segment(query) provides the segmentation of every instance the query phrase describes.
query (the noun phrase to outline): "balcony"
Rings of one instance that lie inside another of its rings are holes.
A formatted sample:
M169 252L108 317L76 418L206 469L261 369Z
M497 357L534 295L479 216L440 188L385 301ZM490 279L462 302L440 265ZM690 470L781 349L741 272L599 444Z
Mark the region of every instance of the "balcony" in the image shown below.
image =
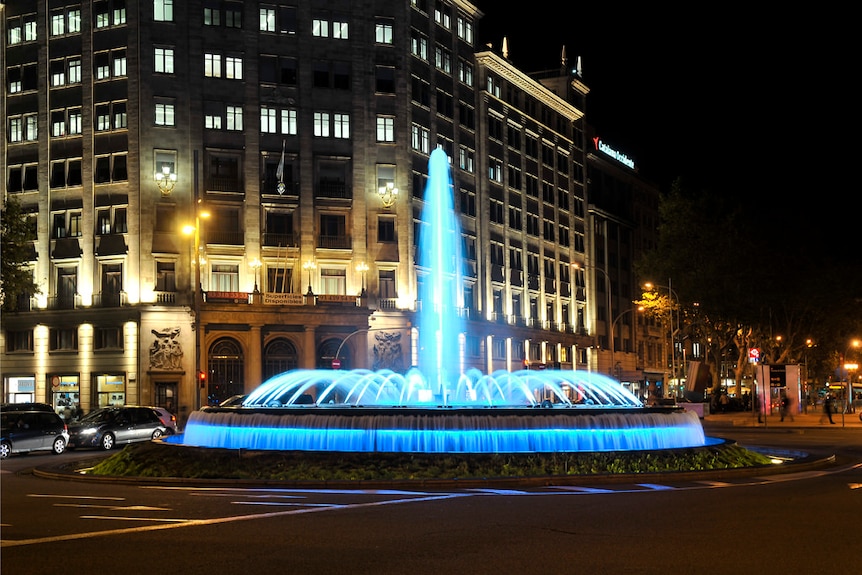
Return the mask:
M206 244L232 245L237 246L244 245L244 231L228 231L208 229L206 231Z
M173 291L155 291L155 299L156 303L161 304L175 304L177 300L177 292Z
M270 247L297 247L299 244L299 239L297 234L293 233L281 233L265 232L263 235L263 245Z
M523 270L517 269L510 269L509 275L510 281L511 286L523 286L524 279L524 275Z
M113 308L120 307L127 304L127 298L126 293L121 291L122 292L106 292L98 294L94 294L93 299L93 306L101 308Z
M318 236L317 248L336 249L351 249L351 236L347 235L337 235L333 236L329 235Z
M79 294L74 294L70 295L64 295L53 297L49 297L47 302L48 306L48 309L57 310L69 310L81 307L81 299Z
M352 198L352 194L346 182L341 180L334 180L322 179L317 183L316 196L318 198L351 199Z
M505 271L502 265L492 264L491 267L491 280L497 282L505 282Z

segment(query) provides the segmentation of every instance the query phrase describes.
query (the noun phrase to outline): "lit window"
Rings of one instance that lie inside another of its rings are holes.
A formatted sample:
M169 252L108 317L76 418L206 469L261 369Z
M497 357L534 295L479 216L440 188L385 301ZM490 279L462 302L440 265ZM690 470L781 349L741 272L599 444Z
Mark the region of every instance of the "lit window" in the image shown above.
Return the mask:
M229 79L243 79L243 74L242 59L234 57L225 57L225 76Z
M375 41L380 44L393 44L393 26L391 22L387 21L378 21L375 25Z
M155 48L155 57L154 67L156 73L174 74L174 50L171 48Z
M277 126L276 117L277 110L273 108L261 107L260 112L261 133L277 133Z
M205 56L205 68L204 73L206 77L221 77L221 55L217 54L207 53Z
M243 118L242 116L243 112L241 107L237 106L227 106L226 111L226 129L231 130L238 131L243 129Z
M394 142L394 125L395 119L392 117L377 116L377 142Z
M275 32L276 27L275 14L275 10L270 8L260 8L259 12L260 16L260 31L271 32Z
M173 21L173 0L154 0L154 21Z
M297 111L290 109L280 111L281 113L282 133L288 135L297 135Z
M155 106L155 124L158 126L175 126L175 108L173 104L169 104L157 103Z

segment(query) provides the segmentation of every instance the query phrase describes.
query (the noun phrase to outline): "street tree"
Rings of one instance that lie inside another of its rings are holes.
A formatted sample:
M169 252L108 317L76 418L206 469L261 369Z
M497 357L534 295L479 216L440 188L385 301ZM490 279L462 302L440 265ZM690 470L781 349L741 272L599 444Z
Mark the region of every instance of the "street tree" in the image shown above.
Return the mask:
M32 295L40 292L33 278L33 274L29 264L32 258L35 232L31 225L18 200L11 196L7 196L0 217L0 306L7 310L14 309L20 296Z

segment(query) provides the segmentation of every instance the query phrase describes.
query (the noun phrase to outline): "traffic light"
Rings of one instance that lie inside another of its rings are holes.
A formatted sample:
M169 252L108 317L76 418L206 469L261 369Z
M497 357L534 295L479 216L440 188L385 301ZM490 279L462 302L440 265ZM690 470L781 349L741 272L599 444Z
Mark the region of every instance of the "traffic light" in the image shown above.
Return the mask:
M198 373L198 377L200 388L204 388L206 383L206 379L207 375L205 371L199 371Z

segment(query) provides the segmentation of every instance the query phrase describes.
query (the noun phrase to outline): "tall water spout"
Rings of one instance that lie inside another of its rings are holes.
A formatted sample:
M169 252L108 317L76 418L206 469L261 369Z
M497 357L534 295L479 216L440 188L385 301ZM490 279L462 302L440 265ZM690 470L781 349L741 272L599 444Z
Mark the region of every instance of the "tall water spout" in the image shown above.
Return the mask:
M422 225L418 237L419 295L421 306L419 313L419 365L440 401L445 404L452 384L457 381L461 371L460 342L464 330L463 321L459 312L463 302L462 279L461 232L457 214L454 208L454 194L447 153L439 147L430 154L428 176L421 216Z

